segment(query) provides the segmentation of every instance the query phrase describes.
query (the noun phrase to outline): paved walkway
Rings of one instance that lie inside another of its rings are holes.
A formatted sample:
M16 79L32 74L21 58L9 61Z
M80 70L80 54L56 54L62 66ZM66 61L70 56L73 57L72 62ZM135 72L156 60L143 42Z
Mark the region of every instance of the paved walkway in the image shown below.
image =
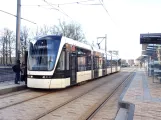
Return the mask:
M0 95L7 94L8 93L17 91L22 90L26 88L25 82L20 82L20 84L14 84L14 81L6 81L4 82L0 82Z
M20 84L15 84L14 81L6 81L4 82L0 82L0 90L2 87L11 86L16 86L19 85L17 86L25 84L25 82L20 82Z
M153 81L151 77L148 78L146 73L145 70L146 69L138 69L135 76L125 94L123 98L123 101L129 102L135 104L134 120L161 120L161 85L158 80L153 83Z

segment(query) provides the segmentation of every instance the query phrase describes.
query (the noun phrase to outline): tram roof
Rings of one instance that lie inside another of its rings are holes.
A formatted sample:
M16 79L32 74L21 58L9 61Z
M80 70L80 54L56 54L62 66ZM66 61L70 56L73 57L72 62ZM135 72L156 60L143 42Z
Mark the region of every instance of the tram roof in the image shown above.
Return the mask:
M70 38L64 37L66 36L56 35L47 35L45 36L44 36L38 39L39 40L49 37L61 39L63 39L64 43L66 43L74 45L85 49L89 50L93 51L91 50L96 51L101 53L105 53L105 51L97 48L95 47L91 48L93 47L89 45L78 41L74 40ZM110 56L111 56L111 53L107 51L106 54ZM114 54L112 54L113 57L118 57Z
M65 42L66 43L77 46L83 48L88 49L86 50L91 50L91 46L81 42L68 38L63 36L62 38Z

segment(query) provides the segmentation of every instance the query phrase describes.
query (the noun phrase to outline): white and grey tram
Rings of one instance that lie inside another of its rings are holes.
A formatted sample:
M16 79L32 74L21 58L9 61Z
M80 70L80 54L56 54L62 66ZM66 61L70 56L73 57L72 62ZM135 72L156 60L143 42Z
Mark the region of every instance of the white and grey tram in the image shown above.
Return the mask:
M121 62L118 56L107 53L98 49L91 48L91 46L87 45L71 39L65 37L59 36L49 35L51 36L46 36L41 38L37 40L34 44L30 43L28 54L27 86L30 88L43 88L47 89L60 88L64 88L78 83L96 78L119 71L120 71L120 68Z

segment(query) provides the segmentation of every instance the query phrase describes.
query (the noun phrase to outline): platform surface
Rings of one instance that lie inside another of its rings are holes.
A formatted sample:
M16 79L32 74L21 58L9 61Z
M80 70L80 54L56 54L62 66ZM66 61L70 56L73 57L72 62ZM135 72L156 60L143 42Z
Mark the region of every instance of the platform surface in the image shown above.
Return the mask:
M144 68L140 69L139 68L136 72L136 74L129 86L126 92L123 97L122 101L123 101L135 104L134 116L133 119L136 120L161 120L161 85L159 81L160 80L154 82L152 77L148 77L146 72Z
M20 82L20 84L14 84L14 81L6 81L4 82L0 82L0 95L1 95L13 92L19 91L25 89L26 89L26 87L25 82Z

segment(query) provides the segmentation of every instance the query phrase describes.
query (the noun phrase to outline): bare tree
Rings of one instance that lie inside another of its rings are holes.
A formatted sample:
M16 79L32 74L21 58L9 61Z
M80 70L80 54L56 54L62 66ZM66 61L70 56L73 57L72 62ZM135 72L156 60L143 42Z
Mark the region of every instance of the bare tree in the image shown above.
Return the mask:
M32 31L31 33L31 37L30 35L31 38L31 42L33 40L36 40L40 37L50 34L50 27L46 25L41 26L43 27L37 27L36 31Z
M5 64L5 40L4 36L5 35L1 36L0 42L1 52L1 64Z
M14 48L15 41L15 37L13 33L14 32L8 29L6 29L6 44L8 47L7 49L6 47L7 53L7 54L9 57L9 63L12 64L12 53L14 52L12 52ZM7 57L7 56L6 55L6 57ZM7 61L7 60L6 59L6 61Z
M85 38L85 36L81 27L81 25L74 22L68 23L64 21L61 22L59 19L59 23L58 25L54 25L50 27L51 26L43 25L42 27L38 27L36 31L36 32L33 33L34 38L36 38L36 39L41 36L48 35L48 34L61 35L75 40L78 41L82 42L87 44L87 42Z
M0 52L0 58L1 56L0 62L1 60L0 64L3 64L3 58L2 49Z
M30 32L29 28L28 28L25 26L21 28L20 39L21 37L21 55L23 58L24 55L25 50L26 51L28 45L29 39L29 30Z
M42 25L44 26L40 28L40 34L41 36L46 35L50 33L50 27L46 26L48 25Z
M2 63L5 64L11 63L10 64L12 63L11 54L12 54L12 50L13 36L13 31L9 30L8 28L4 28L4 32L3 30L4 33L1 39L0 43L2 47L1 50L1 55L3 59L2 58ZM10 58L8 62L8 56Z
M2 59L1 58L2 62L0 63L5 64L5 40L3 35L0 40L1 40L0 43L2 47L1 49L1 53Z
M8 30L6 29L5 33L6 31L6 35L4 36L5 44L5 54L6 58L5 56L6 60L6 66L8 64L7 60L8 62Z
M59 24L57 25L52 26L50 29L50 33L53 34L62 35L64 36L75 40L78 41L85 43L87 43L86 39L85 41L85 36L82 30L81 25L73 22L67 24L65 21L62 21L62 23L59 19Z

